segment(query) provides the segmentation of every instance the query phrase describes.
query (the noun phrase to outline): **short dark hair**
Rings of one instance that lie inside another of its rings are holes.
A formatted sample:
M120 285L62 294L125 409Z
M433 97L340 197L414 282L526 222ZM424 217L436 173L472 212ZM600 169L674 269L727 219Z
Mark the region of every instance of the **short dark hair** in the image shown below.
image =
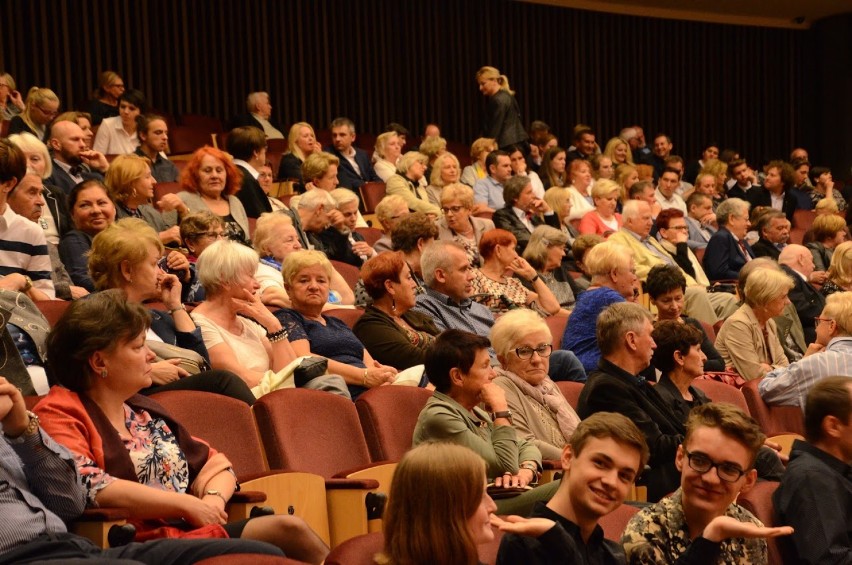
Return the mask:
M166 118L160 115L156 114L144 114L140 113L136 118L137 130L137 135L148 135L148 130L150 125L153 121L160 120L166 123Z
M330 129L338 127L347 126L350 130L350 132L354 134L356 133L355 126L354 122L350 119L346 117L338 117L333 120L330 125Z
M101 180L92 178L93 179L87 179L75 185L68 194L68 209L72 212L80 193L84 190L95 186L100 187L108 196L109 190Z
M728 170L731 175L734 169L742 165L748 165L746 160L741 158L731 160L728 164Z
M674 218L683 218L685 215L682 210L675 208L668 208L661 211L657 216L656 223L658 229L668 229L670 225L670 221Z
M823 431L822 427L824 420L827 416L833 416L845 423L849 421L852 410L852 397L848 386L852 381L852 377L846 376L834 376L825 378L814 384L808 393L804 410L804 422L806 439L812 443L817 442L823 439Z
M831 169L829 167L819 166L815 166L810 169L809 173L809 177L812 183L816 184L820 176L826 173L831 173Z
M690 210L694 206L698 205L703 202L704 199L711 199L712 197L708 195L695 191L687 198L686 202L687 210Z
M750 453L750 461L749 468L753 468L756 457L764 442L766 437L755 420L739 408L732 404L720 402L711 402L692 409L687 419L685 437L683 445L687 446L692 435L701 427L717 428L725 435L743 445Z
M637 199L637 196L641 194L647 188L655 189L653 182L647 180L635 182L630 188L628 192L628 199Z
M503 150L498 149L489 153L486 158L485 165L486 170L490 175L490 166L497 164L498 157L502 156L509 157L509 153Z
M0 138L0 182L5 183L14 178L18 183L26 174L27 166L27 159L25 153L18 146L4 138Z
M685 163L683 158L677 155L671 155L665 159L664 162L666 166L670 165L672 163L678 163L682 165L686 164ZM680 171L675 171L678 172Z
M455 329L450 329L441 333L426 352L424 362L426 374L438 392L446 393L450 391L451 385L450 370L457 367L463 374L469 372L479 351L490 347L490 340L486 337Z
M679 288L685 292L686 288L686 280L682 272L678 267L670 265L655 265L649 272L644 287L649 296L653 299Z
M409 253L416 249L419 240L438 239L439 231L435 224L425 212L415 212L401 219L395 228L391 231L391 241L393 250Z
M669 167L665 167L661 173L660 177L666 173L670 173L675 174L679 179L681 172L676 169Z
M583 126L575 129L573 133L573 139L576 141L580 141L583 135L592 134L590 135L595 136L595 132L591 127L587 126Z
M86 299L72 302L61 318L54 326L47 339L47 354L50 361L48 370L52 379L74 392L84 392L91 388L92 379L101 377L93 374L89 365L89 359L96 351L109 351L123 342L130 340L147 330L150 325L150 313L138 303L128 301L126 293L119 289L110 289L91 294Z
M267 144L266 139L266 135L263 130L253 126L244 126L235 128L228 134L226 142L226 149L235 159L246 160L250 159L254 153L262 150Z
M504 183L503 191L503 195L506 208L511 208L518 199L520 195L523 191L531 182L529 177L525 175L514 175Z
M635 448L640 454L640 462L637 472L637 478L646 465L649 458L649 449L644 435L638 428L634 422L622 414L609 412L596 412L580 422L569 440L574 458L579 456L590 438L604 439L610 438L617 442Z
M384 128L384 132L394 132L402 136L410 136L410 131L406 127L401 124L394 122L389 122Z
M119 97L119 103L125 101L137 107L143 115L147 110L147 102L145 96L140 90L134 89L128 89Z
M653 353L652 365L664 375L671 373L676 365L673 356L675 352L679 352L683 355L687 354L692 346L701 344L704 337L703 333L689 324L676 320L665 320L655 324L652 334L656 347Z

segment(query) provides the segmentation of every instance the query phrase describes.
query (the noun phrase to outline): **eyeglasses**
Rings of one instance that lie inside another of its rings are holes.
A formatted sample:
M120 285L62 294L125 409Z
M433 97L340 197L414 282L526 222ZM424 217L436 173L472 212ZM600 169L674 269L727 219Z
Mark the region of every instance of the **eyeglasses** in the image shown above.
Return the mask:
M815 327L820 325L819 324L822 322L831 322L835 321L833 319L817 317L814 317L814 323Z
M666 228L672 230L687 231L688 229L688 227L684 225L685 226L671 226L668 228Z
M446 214L450 213L451 212L455 214L459 213L462 210L466 208L463 206L451 206L449 207L442 207L442 211Z
M197 234L196 238L202 238L204 237L212 239L224 239L226 236L224 232L204 232Z
M685 450L687 457L689 467L698 473L705 474L715 467L720 480L731 483L738 481L746 472L737 465L732 463L722 462L724 463L715 463L709 457L702 453L691 453Z
M535 348L527 346L520 347L515 349L515 352L520 359L524 360L531 359L535 351L541 358L548 358L552 352L552 344L542 344Z
M51 110L51 111L43 109L41 106L35 105L34 107L36 108L42 113L47 116L55 116L59 114L58 110Z

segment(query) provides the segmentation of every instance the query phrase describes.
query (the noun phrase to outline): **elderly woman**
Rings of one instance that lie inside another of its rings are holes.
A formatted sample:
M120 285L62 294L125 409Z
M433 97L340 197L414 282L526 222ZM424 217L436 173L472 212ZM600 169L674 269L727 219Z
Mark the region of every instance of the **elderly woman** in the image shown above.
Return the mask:
M539 174L545 189L552 187L567 187L570 183L569 177L566 165L566 150L560 147L555 146L546 150L543 155Z
M483 115L482 130L483 136L495 139L498 148L505 150L516 144L526 144L529 137L522 123L519 106L513 92L510 88L508 78L497 69L490 66L483 66L476 72L476 80L480 91L487 100Z
M353 327L353 332L374 359L383 364L403 370L416 365L423 364L426 352L439 332L431 318L426 314L412 310L416 302L417 283L411 269L402 252L386 252L371 259L361 268L361 277L364 287L372 302Z
M513 146L508 151L513 174L517 176L525 176L530 179L535 197L541 199L544 197L545 189L541 179L536 171L528 170L528 166L526 156L521 148L517 146Z
M329 192L335 189L339 184L338 176L339 160L335 155L326 152L318 151L306 157L301 166L301 177L306 191L317 189L325 190Z
M162 302L167 311L149 309L151 320L146 339L149 348L158 353L169 352L169 356L151 364L151 385L140 390L146 395L169 390L201 390L226 395L253 405L254 396L242 380L228 371L208 371L209 357L199 329L189 316L182 302L182 286L178 277L162 269L164 248L157 235L143 220L127 218L115 223L94 238L88 266L96 288L101 291L113 288L120 289L126 296L127 302L141 304L149 299ZM192 374L186 370L193 366Z
M589 212L595 210L595 205L591 191L593 182L590 162L580 159L576 159L571 162L569 169L570 177L570 185L568 188L572 204L569 220L580 220Z
M686 288L686 280L681 271L674 265L659 265L652 268L649 273L645 285L645 289L650 298L651 304L657 308L657 320L662 321L671 320L690 325L702 334L702 339L700 343L702 351L706 359L704 366L706 371L720 372L725 370L725 363L718 351L703 329L701 322L683 314Z
M281 271L282 264L289 254L302 249L297 232L290 217L284 214L264 213L258 218L253 246L261 257L255 277L260 286L258 292L264 304L289 308L291 303L283 282ZM342 305L351 305L354 301L354 294L346 281L337 271L333 269L330 284L331 289L327 306L333 308Z
M342 188L329 191L336 205L334 216L329 216L333 224L318 234L318 238L329 259L349 264L360 268L365 261L374 256L376 252L365 240L364 236L356 231L359 215L359 199L356 193L346 188Z
M33 86L28 92L24 109L22 113L13 117L9 124L8 135L25 132L33 135L41 141L47 141L46 137L48 125L59 114L60 101L57 95L50 89Z
M692 407L708 403L710 399L699 389L691 385L694 380L704 374L706 358L701 347L704 336L696 327L673 320L665 320L656 323L652 334L656 347L653 353L652 366L661 373L656 389L679 421L685 422Z
M71 211L71 216L75 229L68 231L62 238L59 245L60 257L75 285L85 288L88 292L94 292L94 284L89 275L87 257L94 237L113 223L116 215L115 207L109 196L106 188L100 181L92 179L82 182L74 187L68 197L68 204Z
M197 261L198 277L204 287L206 300L193 310L192 318L200 328L214 369L223 369L235 373L249 386L256 397L281 387L290 386L285 379L297 358L288 336L288 331L260 300L256 293L259 286L254 277L259 258L252 249L223 239L210 245ZM341 377L325 375L310 380L303 387L331 392L350 398Z
M488 176L488 172L485 166L485 161L489 153L497 149L496 141L492 138L483 137L475 140L471 145L470 156L473 161L471 165L466 166L463 170L460 178L460 182L473 188L477 181Z
M828 167L817 166L809 170L809 177L813 186L806 192L815 206L822 200L828 198L835 200L840 212L847 210L847 202L838 189L834 188L834 184L831 171Z
M241 186L241 174L228 155L220 150L206 146L194 152L182 174L181 181L182 191L177 195L186 205L189 212L210 211L222 219L225 228L226 238L246 244L249 240L249 223L243 205L235 195Z
M380 134L376 139L375 152L378 159L374 165L374 169L376 173L386 184L390 178L396 174L396 167L402 151L403 144L398 135L394 130Z
M266 161L258 170L258 182L265 195L266 195L273 212L286 211L290 209L279 199L271 196L272 188L274 177L272 170L272 165L270 161Z
M516 252L517 240L510 232L500 229L494 229L483 235L479 246L483 261L482 268L474 270L474 278L471 284L473 288L473 299L485 305L494 313L503 313L513 308L524 307L533 309L543 316L564 313L553 294L532 266ZM527 290L517 276L521 277L533 285L533 291Z
M124 92L119 99L119 116L105 118L98 129L93 145L93 149L104 154L126 154L135 152L140 143L137 132L137 117L145 113L147 104L142 91L132 89Z
M582 218L579 225L579 233L584 234L598 234L605 238L620 229L623 223L621 215L616 211L621 191L620 187L613 181L600 178L594 185L591 191L591 195L594 202L594 209L587 212Z
M625 164L630 165L634 164L631 151L628 143L618 137L614 137L608 141L602 153L605 156L611 159L612 166L617 167Z
M425 361L426 371L436 390L419 415L413 436L413 446L429 441L452 443L472 448L485 462L488 481L499 485L524 487L536 483L541 472L541 452L532 442L519 438L512 424L512 416L504 391L494 383L495 373L491 366L489 351L490 341L485 337L454 329L441 333L427 352ZM525 514L535 502L551 498L559 484L557 480L512 498L498 501L498 512Z
M106 174L105 183L116 206L116 218L134 217L142 219L158 232L161 242L166 245L181 243L176 213L169 213L165 216L151 205L156 182L152 176L150 162L147 158L134 155L119 155L111 164Z
M478 246L483 234L495 227L492 220L472 216L475 207L473 190L465 184L455 183L444 187L441 196L441 207L443 215L437 224L439 232L438 239L456 241L464 247L472 267L480 267L481 263Z
M831 265L833 252L838 246L847 240L847 229L845 220L841 217L836 215L822 215L815 218L812 225L813 240L806 245L813 256L815 271L827 271Z
M795 285L786 273L769 269L758 269L750 274L746 282L744 301L743 305L725 321L718 333L715 344L727 367L734 370L747 380L753 380L761 377L775 368L788 366L789 362L781 345L773 318L781 315L789 301L788 292Z
M500 317L491 329L490 338L500 364L494 383L504 391L508 408L512 414L512 425L516 431L518 439L527 440L540 449L543 459L560 460L563 448L569 441L580 419L553 381L548 377L549 359L553 349L553 338L547 325L540 317L527 310L514 310Z
M388 195L383 198L376 207L376 216L379 221L384 232L381 238L375 242L373 246L374 250L378 253L392 249L391 236L392 232L402 219L410 214L407 203L401 196L395 195Z
M26 106L21 94L16 88L16 84L13 77L7 73L2 73L0 76L0 119L5 120L10 120L24 111Z
M438 157L446 152L447 143L446 139L437 135L432 135L424 138L417 150L427 156L428 161L427 176L430 176L431 170Z
M579 296L567 324L562 340L561 348L572 351L581 362L587 373L597 370L600 354L596 334L596 323L599 314L611 304L632 299L638 280L636 276L634 260L629 248L610 242L604 242L594 246L583 257L583 266L591 278L591 283L588 289Z
M282 275L292 304L292 308L279 310L275 315L285 329L297 355L318 355L328 359L329 371L343 378L353 399L369 388L393 382L397 373L397 369L376 362L345 323L337 318L321 313L328 299L332 265L322 252L304 250L292 253L286 258L282 267Z
M545 283L564 309L570 309L576 301L576 296L583 291L574 283L573 278L566 271L563 265L568 239L564 232L550 226L540 225L534 230L522 257L535 269L538 275Z
M98 87L93 94L89 107L89 112L92 117L92 126L99 126L104 119L119 115L119 100L125 89L125 84L122 78L114 71L109 70L102 72L99 76Z
M71 451L92 507L126 507L136 528L136 541L160 538L237 538L263 540L275 544L291 556L317 563L323 561L328 549L301 519L291 516L269 516L226 524L225 504L239 486L227 456L191 436L160 404L137 394L152 382L151 367L154 356L145 341L151 318L141 305L127 300L120 290L108 290L73 303L51 332L47 342L52 371L59 383L36 408L45 431Z
M441 195L444 187L459 182L460 174L460 165L458 159L451 153L446 152L437 157L432 167L428 186L425 188L429 198L429 202L440 207L441 201Z
M311 125L305 122L297 122L291 126L288 136L288 152L283 156L279 165L278 176L278 181L293 181L295 192L304 192L301 170L302 164L309 155L322 150L316 139L314 131Z
M827 279L821 290L822 294L826 296L842 291L848 291L852 290L852 242L843 242L836 247L832 255L832 263L827 272Z
M397 166L397 173L386 181L386 194L402 196L411 211L418 211L433 214L436 218L441 216L440 208L429 202L428 195L421 183L425 173L427 164L427 157L419 152L411 151L401 157Z

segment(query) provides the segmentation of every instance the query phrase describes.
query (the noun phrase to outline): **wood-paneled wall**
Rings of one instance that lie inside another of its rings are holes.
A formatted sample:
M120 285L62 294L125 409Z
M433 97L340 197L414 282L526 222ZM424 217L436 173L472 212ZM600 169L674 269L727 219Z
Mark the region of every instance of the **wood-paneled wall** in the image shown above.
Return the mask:
M808 32L711 24L614 15L502 0L10 0L0 3L0 60L21 86L48 85L59 93L65 107L83 107L102 69L116 69L129 85L143 90L156 108L173 114L197 113L226 118L242 110L245 93L258 88L271 92L275 119L287 124L304 119L322 129L337 115L349 115L362 131L378 132L388 121L398 121L419 132L427 121L437 121L448 138L467 142L477 136L481 99L474 81L475 71L484 63L496 66L509 76L526 120L543 119L566 141L577 121L593 125L602 144L626 124L642 123L649 138L658 130L672 134L676 152L691 160L708 140L735 147L755 161L786 155L794 144L806 144L819 136L806 116L804 85L808 69Z

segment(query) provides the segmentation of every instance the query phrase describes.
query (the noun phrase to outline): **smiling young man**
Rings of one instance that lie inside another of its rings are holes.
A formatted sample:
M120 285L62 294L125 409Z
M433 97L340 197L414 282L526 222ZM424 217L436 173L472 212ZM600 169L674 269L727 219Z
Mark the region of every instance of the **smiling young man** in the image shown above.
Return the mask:
M710 564L722 563L758 565L767 563L767 547L764 538L790 534L792 527L766 528L750 513L733 502L739 494L752 488L757 479L754 463L765 437L754 420L732 405L721 403L711 403L693 408L687 421L685 439L677 450L675 463L681 474L680 488L659 502L645 508L633 517L626 528L622 540L629 564L669 563Z
M628 418L619 414L601 412L593 415L580 423L562 453L563 476L558 490L549 502L536 504L529 520L512 517L506 523L499 519L491 521L507 532L501 543L497 561L498 565L524 563L529 565L566 563L585 564L618 564L626 562L620 545L605 538L598 521L621 505L649 457L648 449L641 432Z

